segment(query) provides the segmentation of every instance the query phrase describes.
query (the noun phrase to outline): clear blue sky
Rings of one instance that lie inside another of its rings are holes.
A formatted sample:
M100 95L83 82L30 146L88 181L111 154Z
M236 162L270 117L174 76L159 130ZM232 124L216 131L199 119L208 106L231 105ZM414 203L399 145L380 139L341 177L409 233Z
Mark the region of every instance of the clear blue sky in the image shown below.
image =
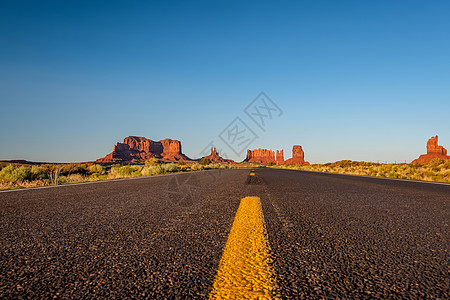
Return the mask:
M233 159L244 160L245 152L237 157L217 136L238 115L259 137L248 147L255 148L285 149L285 156L290 157L292 144L302 144L308 161L315 163L345 159L375 161L409 161L424 153L427 139L437 133L440 144L450 149L450 1L192 1L141 1L2 1L0 5L0 159L21 159L62 162L94 160L111 152L114 144L129 135L144 136L154 140L169 138L181 140L184 153L193 158L212 140ZM242 111L262 90L284 111L282 115L269 121L264 133Z

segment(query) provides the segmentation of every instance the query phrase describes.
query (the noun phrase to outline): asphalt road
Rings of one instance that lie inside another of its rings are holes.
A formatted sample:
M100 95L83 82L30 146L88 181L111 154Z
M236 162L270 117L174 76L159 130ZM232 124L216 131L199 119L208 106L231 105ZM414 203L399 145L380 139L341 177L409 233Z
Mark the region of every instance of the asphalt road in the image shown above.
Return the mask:
M156 177L0 193L0 298L155 298L160 299L207 298L213 284L221 256L241 198L248 196L260 196L266 226L276 292L283 298L412 298L450 299L449 228L450 186L362 177L283 170L256 169L254 177L249 179L250 170L215 170Z

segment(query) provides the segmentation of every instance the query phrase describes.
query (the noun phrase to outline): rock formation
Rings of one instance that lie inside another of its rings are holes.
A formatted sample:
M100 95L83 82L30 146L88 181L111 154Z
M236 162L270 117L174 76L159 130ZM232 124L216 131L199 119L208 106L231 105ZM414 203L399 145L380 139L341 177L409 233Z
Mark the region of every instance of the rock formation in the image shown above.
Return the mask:
M284 156L283 150L276 151L276 159L275 156L275 152L271 150L263 149L247 150L247 156L244 162L265 163L290 164L310 164L304 160L304 153L301 146L295 145L293 148L293 157L285 161Z
M124 139L123 143L117 143L114 148L113 152L112 152L103 158L98 159L96 162L103 163L127 162L138 163L142 163L151 158L156 158L173 161L190 161L190 159L181 152L181 145L180 141L168 139L166 139L159 141L153 141L143 137L128 136Z
M211 148L211 154L202 158L202 159L204 158L208 159L212 162L220 163L223 162L234 162L233 160L227 159L222 158L218 153L215 147Z
M263 149L255 149L253 150L247 150L247 156L245 160L244 159L245 162L264 163L275 163L275 152L271 150Z
M436 137L431 137L427 142L427 154L420 155L420 157L412 162L415 163L413 162L422 163L429 163L432 159L436 158L448 160L450 159L450 156L447 156L447 149L440 145L438 145L438 136L434 136Z
M292 154L292 158L289 159L284 162L287 164L292 164L290 165L299 164L309 164L309 162L306 162L304 159L304 152L301 146L299 145L294 145L293 147Z
M285 163L284 159L284 155L283 150L279 151L277 149L276 154L276 163L279 164L283 164Z

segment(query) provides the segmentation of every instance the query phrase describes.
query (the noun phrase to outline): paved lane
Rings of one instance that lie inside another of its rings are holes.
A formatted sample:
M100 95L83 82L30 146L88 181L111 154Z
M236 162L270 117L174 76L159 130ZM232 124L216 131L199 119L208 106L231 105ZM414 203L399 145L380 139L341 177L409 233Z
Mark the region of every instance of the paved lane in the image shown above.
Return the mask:
M448 254L450 186L437 185L285 170L257 169L249 179L250 170L215 170L204 172L35 190L0 193L0 297L47 297L68 298L93 297L121 298L128 296L139 298L207 298L212 288L222 254L241 199L247 196L257 196L261 201L271 255L270 265L276 279L275 292L282 297L317 298L449 298L450 282Z
M207 297L212 285L223 248L242 194L240 187L244 187L248 170L232 170L227 172L216 171L160 177L34 190L0 193L1 210L0 215L0 298L21 296L30 297L39 295L47 299L51 296L80 298L86 296L116 298L132 297L183 298L192 296ZM172 181L175 177L179 180L180 194L185 195L193 187L196 198L192 203L176 197L176 184ZM183 201L188 203L185 207L178 205ZM182 185L187 180L190 185Z
M427 184L339 175L281 170L262 170L257 172L267 183L264 187L265 194L262 198L270 243L279 285L279 292L283 297L298 296L314 298L420 298L418 297L449 299L449 222L450 186Z

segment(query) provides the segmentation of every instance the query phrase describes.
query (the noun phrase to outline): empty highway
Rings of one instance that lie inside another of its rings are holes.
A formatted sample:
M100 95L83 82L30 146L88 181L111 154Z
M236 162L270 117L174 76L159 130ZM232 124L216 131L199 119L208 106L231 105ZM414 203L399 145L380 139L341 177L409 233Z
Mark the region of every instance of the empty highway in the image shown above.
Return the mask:
M450 299L449 227L450 185L446 185L278 169L259 168L253 169L213 170L125 180L15 191L0 192L0 298L60 298L67 299L90 298L154 298L158 299L217 298L221 295L232 295L235 281L243 280L263 298L338 299L415 299L419 298ZM245 278L252 267L259 275L251 279ZM242 279L229 276L242 270ZM239 251L246 247L256 247L251 251ZM252 253L247 260L239 260L248 253Z

